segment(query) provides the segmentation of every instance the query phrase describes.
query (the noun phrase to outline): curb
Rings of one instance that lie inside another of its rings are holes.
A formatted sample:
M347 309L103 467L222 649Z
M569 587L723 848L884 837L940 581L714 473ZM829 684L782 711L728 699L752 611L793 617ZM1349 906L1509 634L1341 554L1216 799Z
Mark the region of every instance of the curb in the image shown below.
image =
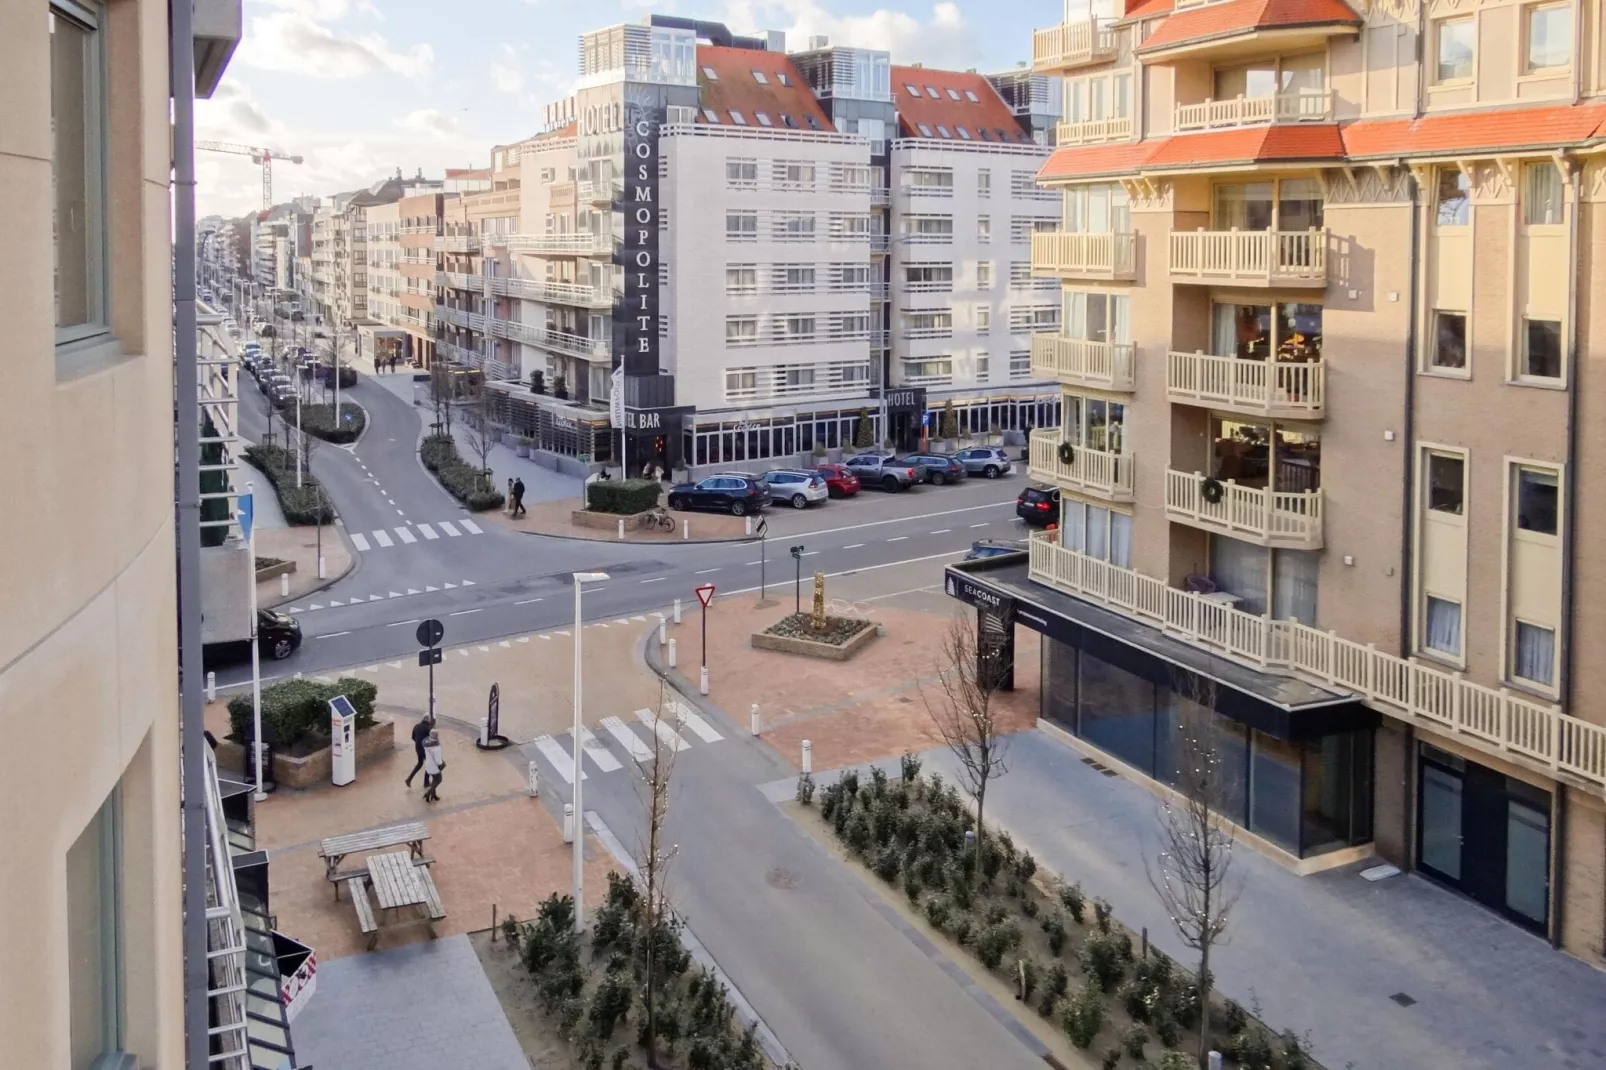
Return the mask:
M318 585L299 594L272 603L263 608L276 609L281 606L287 605L323 591L351 576L359 567L360 557L354 550L350 543L343 524L337 523L331 525L347 550L351 563L346 570L335 576L329 577ZM336 520L340 519L336 513Z
M655 541L595 537L520 530L497 525L513 534L558 539L568 541L620 544L641 546L706 545L748 543L760 541L757 536L739 536L717 539L668 539Z

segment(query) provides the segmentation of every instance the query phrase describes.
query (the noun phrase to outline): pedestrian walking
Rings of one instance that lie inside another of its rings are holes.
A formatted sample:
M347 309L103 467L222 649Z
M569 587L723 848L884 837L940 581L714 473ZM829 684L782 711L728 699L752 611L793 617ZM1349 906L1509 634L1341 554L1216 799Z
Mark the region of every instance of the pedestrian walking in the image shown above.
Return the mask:
M414 778L425 765L426 757L425 743L427 739L434 730L434 723L427 714L413 726L411 734L415 749L416 763L412 770L405 779L404 784L409 788Z
M511 515L515 507L514 496L514 491L515 481L511 476L507 480L507 488L503 510L504 514Z
M526 489L520 477L513 482L512 493L512 498L514 505L513 517L523 516L527 511L523 504L523 497Z
M424 768L425 784L424 800L428 802L439 802L438 790L446 763L437 732L431 730L424 744L425 760Z

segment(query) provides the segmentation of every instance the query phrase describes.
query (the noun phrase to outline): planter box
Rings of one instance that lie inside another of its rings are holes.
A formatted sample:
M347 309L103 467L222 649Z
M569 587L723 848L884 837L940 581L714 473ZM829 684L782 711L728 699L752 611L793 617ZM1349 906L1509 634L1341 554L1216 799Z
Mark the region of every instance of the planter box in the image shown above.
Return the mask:
M295 561L282 561L277 564L256 570L256 582L261 583L285 574L294 574L297 570L297 565Z
M634 514L618 514L598 512L587 510L575 510L570 513L573 524L590 529L617 532L618 522L624 520L626 532L637 530L639 526L639 518L645 515L647 511Z
M839 464L843 462L843 450L840 448L828 448L826 456L828 463Z
M878 637L881 629L872 623L843 644L839 645L757 632L751 634L751 646L755 649L768 650L825 660L840 661L849 661Z
M295 757L275 752L273 762L273 778L280 787L300 790L331 785L332 768L330 750L326 747L305 756ZM374 726L357 732L356 762L359 769L394 751L394 719L376 713ZM216 756L219 767L226 770L239 771L245 768L245 749L241 744L222 738L218 743Z
M518 457L527 459L530 455L530 447L522 442L517 444L515 448Z

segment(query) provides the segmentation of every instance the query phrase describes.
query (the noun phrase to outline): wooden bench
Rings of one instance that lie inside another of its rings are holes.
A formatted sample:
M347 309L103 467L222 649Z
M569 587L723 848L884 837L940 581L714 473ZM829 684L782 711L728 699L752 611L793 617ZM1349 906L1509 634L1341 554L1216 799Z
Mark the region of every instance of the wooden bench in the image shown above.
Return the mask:
M341 869L341 864L347 856L381 850L406 844L413 858L423 860L423 842L429 838L429 833L422 823L411 822L405 824L327 838L322 841L318 854L326 863L326 878L334 887L334 896L338 902L340 885L349 881L351 877L368 874L366 868Z
M351 898L354 905L362 932L365 936L367 949L372 951L377 943L379 928L378 922L367 893L366 884L366 873L346 879L351 892Z
M423 865L417 865L417 875L424 887L426 894L425 906L431 925L431 930L433 935L433 923L446 918L446 913L429 869Z

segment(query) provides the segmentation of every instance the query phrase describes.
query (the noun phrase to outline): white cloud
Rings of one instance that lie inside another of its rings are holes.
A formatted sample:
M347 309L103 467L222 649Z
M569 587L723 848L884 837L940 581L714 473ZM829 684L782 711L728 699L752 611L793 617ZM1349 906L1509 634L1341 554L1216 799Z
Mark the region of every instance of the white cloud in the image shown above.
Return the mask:
M499 92L514 94L518 93L524 86L524 76L517 70L501 63L493 61L490 67L491 80Z
M904 12L882 8L863 15L838 16L829 11L817 0L727 0L722 18L735 32L746 33L761 29L776 29L786 31L788 49L801 49L810 35L825 35L832 44L888 50L894 63L920 62L928 66L959 69L978 65L982 52L956 3L944 0L933 5L928 18L921 19Z
M398 128L415 133L433 137L449 137L460 132L461 124L457 117L445 113L438 109L429 108L412 111L394 122Z
M376 34L359 37L342 36L300 10L286 10L254 18L236 56L245 65L267 70L331 79L352 78L387 72L413 78L429 73L434 63L434 49L427 43L418 43L403 51L393 51L385 40ZM335 0L306 0L310 3L334 4Z

